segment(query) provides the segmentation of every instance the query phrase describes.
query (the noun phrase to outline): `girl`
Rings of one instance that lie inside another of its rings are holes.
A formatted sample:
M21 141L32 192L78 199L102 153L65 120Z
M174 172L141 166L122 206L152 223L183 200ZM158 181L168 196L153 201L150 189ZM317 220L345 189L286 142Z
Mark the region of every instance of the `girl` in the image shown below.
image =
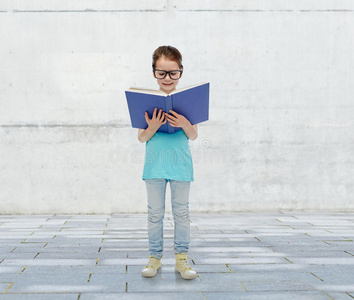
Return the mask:
M155 108L151 120L146 111L145 116L148 127L144 129L139 129L138 138L140 142L146 142L145 164L143 174L147 190L148 204L148 226L149 248L149 262L142 271L142 277L154 277L161 264L160 260L163 252L163 222L165 210L165 194L167 182L170 182L172 208L174 220L174 245L176 265L176 269L184 279L195 279L197 275L187 262L187 253L189 248L190 234L189 201L190 182L193 181L193 166L188 139L195 140L198 134L197 125L193 125L183 116L171 110L167 113ZM176 48L169 46L161 46L153 52L153 73L162 92L169 94L174 91L183 73L182 56ZM172 126L183 128L173 134L157 132L160 126L167 122Z

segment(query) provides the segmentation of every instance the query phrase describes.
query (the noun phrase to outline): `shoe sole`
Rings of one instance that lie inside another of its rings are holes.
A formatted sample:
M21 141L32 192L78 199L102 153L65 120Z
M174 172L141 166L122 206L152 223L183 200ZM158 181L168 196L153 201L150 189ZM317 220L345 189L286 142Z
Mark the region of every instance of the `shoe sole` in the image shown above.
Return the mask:
M155 273L156 274L150 275L145 275L142 273L141 275L146 278L151 278L156 276L157 274L158 269L162 266L160 265L157 269Z
M188 276L183 275L178 269L175 269L175 271L179 273L183 279L189 280L194 279L197 277L197 274L190 277Z

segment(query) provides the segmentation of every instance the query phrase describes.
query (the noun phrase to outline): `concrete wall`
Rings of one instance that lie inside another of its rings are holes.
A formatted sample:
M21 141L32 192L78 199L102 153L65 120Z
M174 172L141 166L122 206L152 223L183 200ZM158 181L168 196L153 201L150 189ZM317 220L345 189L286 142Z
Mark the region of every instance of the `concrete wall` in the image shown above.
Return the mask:
M82 0L68 1L28 0L8 1L0 0L0 214L55 213L113 213L146 211L145 185L141 179L145 146L137 141L137 130L131 128L124 93L129 86L158 87L151 74L151 55L156 46L168 44L178 47L184 56L185 73L179 87L205 81L211 81L210 121L200 125L198 139L190 143L194 158L195 178L191 192L191 211L223 211L291 209L320 209L341 210L354 209L354 2L350 0L287 1L283 0L198 1L156 0L144 1Z

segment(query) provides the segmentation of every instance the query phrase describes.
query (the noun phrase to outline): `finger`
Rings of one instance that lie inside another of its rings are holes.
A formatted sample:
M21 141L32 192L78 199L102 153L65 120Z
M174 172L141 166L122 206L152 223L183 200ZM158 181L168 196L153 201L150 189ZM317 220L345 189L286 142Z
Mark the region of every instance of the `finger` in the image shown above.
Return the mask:
M168 114L166 114L166 115L169 120L174 120L175 122L176 118L175 117Z
M153 112L153 114L152 118L156 118L157 108L155 108Z
M160 124L162 125L166 123L167 121L166 117L165 120Z
M172 110L170 110L170 113L176 117L178 116L178 114Z
M163 112L161 117L160 120L161 121L165 120L166 119L165 114L165 112Z
M173 120L168 120L170 124L172 124L176 125L177 123Z
M159 120L160 120L162 112L162 110L161 108L158 112L157 117Z
M145 112L145 119L147 123L150 119L148 115L148 112Z

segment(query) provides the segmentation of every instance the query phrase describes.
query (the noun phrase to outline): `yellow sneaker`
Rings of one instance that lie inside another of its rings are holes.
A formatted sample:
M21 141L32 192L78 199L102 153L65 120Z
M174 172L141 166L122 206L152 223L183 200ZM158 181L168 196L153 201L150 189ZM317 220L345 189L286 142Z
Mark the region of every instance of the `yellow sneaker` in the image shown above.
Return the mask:
M182 278L185 279L193 279L197 277L197 276L196 272L192 269L188 263L187 259L188 259L187 255L184 253L180 253L182 254L175 254L176 262L175 270L180 273Z
M149 255L149 260L147 264L143 270L142 271L142 276L147 277L153 277L157 274L157 270L160 268L161 264L161 263L160 259L157 259Z

